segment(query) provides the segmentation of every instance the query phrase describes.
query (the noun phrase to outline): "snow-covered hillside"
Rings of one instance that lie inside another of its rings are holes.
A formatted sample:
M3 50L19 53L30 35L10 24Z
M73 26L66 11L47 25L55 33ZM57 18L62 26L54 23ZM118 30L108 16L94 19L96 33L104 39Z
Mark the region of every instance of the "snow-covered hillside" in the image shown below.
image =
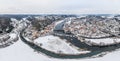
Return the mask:
M9 18L10 20L10 22L2 21L5 20L9 20L5 18L4 19L0 19L1 23L0 24L0 46L8 46L6 47L0 48L0 61L102 61L118 61L120 60L119 56L120 56L120 32L120 19L119 21L120 16L103 16L89 15L77 17L78 16L60 15L46 15L42 16L34 16L20 17L19 19L19 16L15 18ZM8 23L9 25L5 24ZM10 30L10 31L7 30L11 29Z

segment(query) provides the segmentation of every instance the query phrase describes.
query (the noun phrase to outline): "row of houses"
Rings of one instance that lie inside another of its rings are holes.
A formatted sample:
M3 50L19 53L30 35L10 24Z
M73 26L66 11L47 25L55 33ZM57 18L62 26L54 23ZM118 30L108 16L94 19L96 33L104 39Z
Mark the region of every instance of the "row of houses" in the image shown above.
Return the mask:
M96 20L92 19L88 19L84 18L85 19L69 20L72 22L68 24L67 22L64 26L65 33L66 32L70 32L74 34L80 35L88 37L98 37L105 36L109 35L102 31L104 31L109 32L107 31L111 32L118 33L120 32L120 26L119 22L118 22L114 19L109 19L101 20L97 19L99 20L94 19Z

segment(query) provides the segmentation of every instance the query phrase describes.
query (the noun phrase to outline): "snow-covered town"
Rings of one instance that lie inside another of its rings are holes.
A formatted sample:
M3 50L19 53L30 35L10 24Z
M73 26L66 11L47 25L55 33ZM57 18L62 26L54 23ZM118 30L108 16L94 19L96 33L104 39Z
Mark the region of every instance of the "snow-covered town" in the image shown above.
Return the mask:
M0 60L3 59L4 61L8 61L8 60L12 61L17 59L19 61L18 59L24 59L23 61L68 61L75 61L79 60L84 61L93 61L100 60L103 58L107 60L112 57L114 56L119 57L120 47L120 15L26 15L22 16L18 15L1 15L0 18ZM4 58L9 57L13 59L6 59ZM115 59L118 61L119 59L120 58ZM92 59L87 59L90 58ZM14 57L15 55L15 59Z

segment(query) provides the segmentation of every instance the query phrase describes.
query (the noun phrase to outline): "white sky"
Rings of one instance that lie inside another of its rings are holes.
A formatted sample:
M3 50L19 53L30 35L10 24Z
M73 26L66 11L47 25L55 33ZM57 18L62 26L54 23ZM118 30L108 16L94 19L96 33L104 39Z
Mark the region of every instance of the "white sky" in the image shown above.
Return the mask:
M120 0L0 0L0 14L120 14Z

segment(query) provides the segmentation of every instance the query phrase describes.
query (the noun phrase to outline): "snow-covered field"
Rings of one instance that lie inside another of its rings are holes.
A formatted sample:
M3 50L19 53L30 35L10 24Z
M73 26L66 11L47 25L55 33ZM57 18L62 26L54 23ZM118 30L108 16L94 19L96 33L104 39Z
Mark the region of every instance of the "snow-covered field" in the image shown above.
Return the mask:
M101 43L106 45L110 45L118 43L120 43L120 39L118 38L104 38L102 39L85 39L85 41L90 41L92 43L96 43L94 44L100 45Z
M8 47L1 49L0 50L0 61L120 61L120 57L119 59L120 55L120 50L112 52L102 57L98 58L84 59L64 59L50 58L50 57L43 55L45 54L39 53L39 55L36 51L35 53L34 50L27 45L25 44L20 40L18 41L14 44Z
M56 53L70 54L83 54L81 53L85 54L83 53L88 53L91 51L84 51L80 50L82 51L75 49L77 48L75 48L69 45L71 44L67 43L65 39L62 39L56 36L50 35L49 36L41 37L38 38L34 40L35 43L42 44L42 46L41 47L47 50L52 51Z

